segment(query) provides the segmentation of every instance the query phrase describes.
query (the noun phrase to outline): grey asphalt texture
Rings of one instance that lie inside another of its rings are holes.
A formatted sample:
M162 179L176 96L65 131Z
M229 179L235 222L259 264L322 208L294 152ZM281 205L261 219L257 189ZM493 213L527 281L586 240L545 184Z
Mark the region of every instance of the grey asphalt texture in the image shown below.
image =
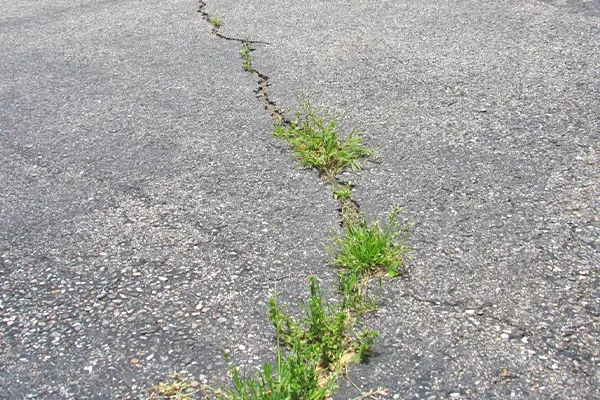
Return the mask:
M294 305L310 275L316 275L330 290L336 273L326 265L322 243L339 227L335 202L315 172L296 169L287 149L270 135L271 119L255 97L256 80L240 68L239 43L215 37L193 0L145 1L2 1L0 35L0 399L146 399L146 389L176 371L217 386L225 377L224 349L234 364L251 368L273 358L273 333L265 317L267 296L280 291L284 301ZM342 116L342 127L357 127L380 155L366 163L364 171L345 176L356 182L355 197L369 217L383 215L395 203L404 207L403 219L414 223L410 239L414 248L404 277L382 284L379 311L365 318L365 325L380 332L375 355L367 364L351 367L348 378L363 391L385 386L393 399L490 398L600 399L600 4L597 0L321 1L251 1L209 0L206 10L224 20L222 34L270 43L254 45L254 67L269 77L269 96L281 108L295 108L304 96ZM346 380L335 398L348 399L361 394Z

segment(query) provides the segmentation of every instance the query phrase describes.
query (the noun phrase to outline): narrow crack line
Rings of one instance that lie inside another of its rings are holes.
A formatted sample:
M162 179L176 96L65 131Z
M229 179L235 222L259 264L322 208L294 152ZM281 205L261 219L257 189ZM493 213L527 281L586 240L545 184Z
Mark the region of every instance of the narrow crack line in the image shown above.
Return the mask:
M464 309L464 307L461 303L457 302L453 302L445 301L439 299L433 298L427 298L416 295L410 290L404 292L405 296L410 298L420 303L427 305L431 305L441 307L457 308Z
M587 328L588 325L592 325L592 324L600 322L600 318L592 316L591 320L572 325L566 327L565 330L570 331L575 331L564 335L562 336L570 336L574 334L582 328Z
M291 125L291 121L284 115L283 111L278 108L275 102L270 99L269 92L269 77L252 67L249 71L256 79L257 77L258 87L254 91L257 98L269 114L275 124ZM254 51L254 48L250 47L250 51Z
M257 98L276 125L290 126L292 122L270 97L269 92L269 76L263 73L252 66L244 69L257 79L257 87L254 91ZM248 51L252 52L256 50L253 44L262 44L269 45L269 42L247 39L243 39L226 36L219 31L219 26L214 25L210 13L206 10L207 6L205 0L199 0L199 6L198 11L202 16L205 21L213 25L212 32L215 36L225 40L237 42L248 47ZM360 204L351 197L344 199L337 199L338 205L337 209L340 227L344 228L347 227L348 219L360 213ZM350 188L352 185L336 176L327 175L322 171L318 171L321 178L324 182L330 184L334 190Z
M275 123L288 125L292 122L285 117L283 111L278 108L274 101L270 99L268 91L269 83L269 77L265 74L252 67L246 70L257 79L258 88L254 90L256 96ZM212 33L219 38L230 41L234 41L249 46L249 52L255 51L254 44L262 44L269 45L269 42L247 39L242 39L231 37L224 35L220 32L218 27L213 26ZM204 20L212 25L211 16L206 9L207 6L205 0L200 0L198 12L201 14Z
M212 31L216 36L225 40L238 42L240 43L261 44L270 45L271 43L264 41L256 40L242 39L225 35L220 32L218 27L213 26L213 30ZM201 14L204 20L212 24L210 14L206 10L206 3L204 0L200 0L199 3L198 13Z
M487 318L493 320L506 326L516 331L508 337L512 339L520 339L524 337L531 337L535 335L534 331L533 331L528 328L518 324L508 319L495 316L488 313L482 313L479 317L483 318Z
M244 44L244 43L255 44L260 44L269 45L272 43L263 41L255 40L243 39L232 37L227 36L217 31L213 33L220 38L230 41L233 41L238 42Z

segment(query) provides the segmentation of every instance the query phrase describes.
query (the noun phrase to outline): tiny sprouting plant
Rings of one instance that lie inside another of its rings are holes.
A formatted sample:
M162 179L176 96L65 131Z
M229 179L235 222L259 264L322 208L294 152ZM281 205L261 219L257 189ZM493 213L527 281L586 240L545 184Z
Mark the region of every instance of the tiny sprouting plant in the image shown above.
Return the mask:
M246 71L250 72L253 70L252 61L251 51L253 50L250 44L250 42L244 42L240 51L240 53L242 60L242 68Z
M351 189L346 187L341 187L343 188L334 189L333 194L334 199L339 200L346 200L350 199L352 195L352 191Z
M220 17L216 16L214 16L210 18L210 22L212 25L214 29L220 29L223 24L223 23Z

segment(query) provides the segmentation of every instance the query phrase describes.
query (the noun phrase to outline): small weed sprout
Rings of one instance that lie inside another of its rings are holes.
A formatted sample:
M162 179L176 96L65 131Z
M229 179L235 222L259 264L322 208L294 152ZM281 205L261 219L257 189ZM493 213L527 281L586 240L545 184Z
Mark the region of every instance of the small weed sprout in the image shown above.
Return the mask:
M220 17L216 16L214 16L210 18L210 22L212 25L214 29L220 29L223 24L223 23Z
M350 199L352 195L352 191L351 189L346 187L341 187L343 188L334 189L333 194L334 199L339 200L348 200Z
M246 71L250 72L253 70L252 61L251 51L253 50L251 46L250 42L246 41L247 42L244 42L240 51L240 53L242 60L242 68Z
M297 114L297 119L287 126L279 125L275 127L273 132L275 136L285 140L292 146L294 156L302 167L316 168L326 178L333 180L337 174L347 168L356 169L362 168L361 159L373 154L372 150L364 146L357 130L353 131L344 140L337 131L338 123L335 119L328 119L327 114L321 107L314 108L310 103L303 103L302 111Z
M377 310L377 305L374 299L367 293L366 286L370 278L366 278L356 273L348 272L340 272L338 277L339 283L339 288L342 294L342 307L351 311L357 316Z

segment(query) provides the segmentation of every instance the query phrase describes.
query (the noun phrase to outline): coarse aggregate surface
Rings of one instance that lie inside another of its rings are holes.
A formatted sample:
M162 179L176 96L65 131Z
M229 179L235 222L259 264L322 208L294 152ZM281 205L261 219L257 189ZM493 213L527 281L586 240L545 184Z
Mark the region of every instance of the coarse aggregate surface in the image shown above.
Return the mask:
M266 319L266 300L276 290L295 304L310 273L328 279L322 271L322 242L338 225L334 202L316 174L296 169L285 149L269 133L271 122L254 96L254 80L240 68L239 47L216 38L197 12L197 4L189 1L91 2L3 2L0 20L0 160L0 399L133 399L149 397L146 390L175 372L216 385L225 378L226 367L222 351L227 350L233 363L251 366L271 358L273 333Z
M234 364L257 365L272 358L273 342L265 314L268 294L280 290L286 302L294 303L311 273L328 284L336 273L324 264L322 244L338 224L335 203L315 172L295 169L286 148L269 136L271 121L255 97L256 80L240 68L239 43L215 37L191 0L163 2L69 1L4 3L0 26L0 161L0 298L1 326L0 398L145 398L145 389L178 370L213 385L225 376L222 348L229 352ZM532 0L388 1L338 0L297 2L208 0L205 9L223 20L222 34L269 43L254 45L253 67L269 77L269 96L281 109L297 107L303 96L341 115L343 128L358 127L380 155L366 163L364 171L343 176L356 182L355 197L368 216L382 215L395 203L404 206L403 218L412 223L412 252L404 278L382 282L379 311L364 318L365 325L380 332L375 354L367 364L352 367L335 398L348 399L382 386L393 399L488 398L600 398L600 220L600 7L598 1Z
M599 396L600 292L598 277L600 266L599 144L600 140L600 38L598 1L380 1L313 1L291 4L280 2L251 2L241 9L235 2L217 0L210 2L214 12L225 17L224 33L272 43L256 50L254 66L270 78L270 97L281 107L296 107L303 96L338 112L347 128L359 127L369 143L379 149L379 156L354 178L356 199L369 216L383 215L395 202L405 207L404 218L414 224L412 240L414 249L405 279L384 283L380 311L367 319L367 325L381 331L377 357L350 372L350 377L364 390L386 386L396 398L594 398ZM338 398L354 396L350 385Z

